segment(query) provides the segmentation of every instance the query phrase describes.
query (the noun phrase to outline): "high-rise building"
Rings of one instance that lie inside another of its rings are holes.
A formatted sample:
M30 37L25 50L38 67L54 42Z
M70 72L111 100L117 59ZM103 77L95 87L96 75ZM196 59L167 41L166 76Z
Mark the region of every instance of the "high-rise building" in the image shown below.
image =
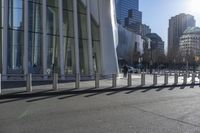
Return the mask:
M194 16L187 14L182 13L173 17L169 20L168 37L168 56L170 56L170 58L175 58L176 54L179 49L179 40L184 31L189 27L191 27L195 26L196 22L194 18Z
M138 22L136 23L132 23L126 26L125 27L129 30L138 34L144 37L145 35L151 33L151 31L150 27L144 24Z
M117 5L117 15L118 23L122 25L124 27L131 31L136 33L137 34L144 36L146 34L151 32L151 30L148 25L142 24L142 13L143 12L139 11L139 1L137 0L118 0L116 1Z
M139 10L139 0L117 0L116 4L117 6L117 19L119 23L123 26L125 25L125 18L127 18L129 13L127 12L132 11L132 14L137 14L136 17L137 16L141 16L140 15L141 12L137 11ZM140 14L138 15L138 12Z
M0 73L2 73L4 78L12 77L13 74L21 74L25 75L29 73L41 75L46 78L46 75L56 71L63 78L69 75L79 74L84 77L86 76L93 75L96 71L102 75L106 75L118 72L118 67L116 49L114 28L117 27L116 20L111 15L115 16L115 12L113 8L115 4L114 0L0 0L0 21L0 47L1 52L0 61ZM111 9L113 13L110 13Z

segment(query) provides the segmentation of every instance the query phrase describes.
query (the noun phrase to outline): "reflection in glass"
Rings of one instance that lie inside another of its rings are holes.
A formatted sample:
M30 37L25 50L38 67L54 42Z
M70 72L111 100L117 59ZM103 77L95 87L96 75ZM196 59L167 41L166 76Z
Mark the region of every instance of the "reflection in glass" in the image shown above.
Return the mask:
M33 1L33 0L28 2L29 9L29 16L28 20L29 20L28 24L29 28L28 43L28 64L29 72L33 73L34 74L38 74L42 73L42 5L38 3L41 2L37 0ZM34 2L36 3L33 3Z
M87 25L87 21L86 8L80 0L78 0L78 21L79 37L79 50L80 66L80 71L82 75L88 75L89 73L89 63L88 46L88 40Z
M41 34L42 30L42 6L41 4L29 2L28 7L29 5L29 12L28 10L29 14L28 19L29 23L28 21L29 27L29 32L40 32Z
M75 39L71 38L64 37L64 45L65 51L64 49L65 57L65 73L68 74L74 74L75 70L75 54L74 50L75 50L74 44L74 40Z
M75 72L75 52L74 35L74 29L73 12L73 0L63 0L63 25L64 41L64 52L65 68L65 74L74 74Z
M13 29L22 30L23 30L23 4L24 6L23 0L9 0L9 28Z
M96 72L100 72L101 70L101 55L100 40L100 33L99 29L100 29L98 24L96 23L94 19L92 19L91 23L92 27L91 25L92 29L92 38L93 54L94 70Z
M24 41L23 28L24 23L23 20L23 0L9 0L9 13L8 20L9 24L8 37L9 37L8 42L8 73L13 73L14 70L14 73L22 73L23 71L23 39Z
M42 34L38 33L29 33L29 41L28 46L29 44L28 51L28 64L29 72L34 73L32 74L37 74L42 73L42 62L41 64L42 60L41 61L42 57Z
M47 33L46 39L47 43L47 67L53 71L58 71L59 65L59 58L58 54L59 46L59 35L58 16L58 1L50 0L48 1L47 2L47 23L46 27Z

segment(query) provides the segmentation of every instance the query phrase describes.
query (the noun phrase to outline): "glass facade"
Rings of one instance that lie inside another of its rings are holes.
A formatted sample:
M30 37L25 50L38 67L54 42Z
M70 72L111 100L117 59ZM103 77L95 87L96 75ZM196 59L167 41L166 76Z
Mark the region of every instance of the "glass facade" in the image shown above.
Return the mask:
M78 21L79 37L79 50L80 66L80 71L82 75L88 75L89 73L89 66L88 49L88 39L87 22L87 16L86 12L87 12L86 8L81 1L82 0L78 0Z
M43 17L44 12L43 7L43 0L28 0L27 7L25 9L25 1L23 0L8 0L8 16L3 17L8 19L8 29L7 36L8 34L7 50L7 64L6 73L11 74L24 74L25 70L24 65L27 64L28 72L35 74L44 74L43 70L50 68L51 72L55 70L61 74L60 69L61 66L64 66L64 75L72 75L76 73L77 66L79 66L81 76L82 75L89 75L90 73L89 59L93 58L93 67L94 71L99 72L101 67L100 36L99 23L91 16L91 27L88 27L88 20L87 7L80 1L82 0L77 0L78 36L79 37L75 37L74 23L74 17L73 0L62 0L62 19L60 19L59 8L60 10L58 0L46 0L46 16L47 17ZM0 49L2 52L3 16L3 0L0 0L0 5L1 9L0 16ZM92 34L92 57L89 57L89 45L88 28L91 28ZM78 45L79 53L75 54L75 38L78 38L79 42ZM27 19L24 18L25 10L28 9L28 15L27 22L23 22ZM61 49L60 48L61 45L63 45L64 50L63 57L60 54ZM29 34L25 35L25 28L24 28L27 23L28 33ZM2 72L2 55L1 53L0 64L1 62L0 72ZM60 30L59 21L62 20L62 29L62 33ZM28 45L28 48L28 52L24 51L24 47ZM65 64L61 65L60 58L64 59L64 63ZM80 58L79 59L79 64L76 64L76 57ZM26 45L24 41L27 36L28 40L28 44L27 43ZM24 62L26 57L28 58L28 62ZM62 38L63 40L63 44L59 43ZM45 67L44 62L46 62L47 66L45 69L43 68ZM42 58L46 55L47 60L42 60L46 58ZM43 47L47 49L45 54ZM46 34L44 35L44 30L46 30ZM42 44L45 42L44 39L46 40L46 44ZM42 19L46 18L46 21ZM45 27L43 27L45 21Z
M63 0L63 26L64 34L63 32L64 40L64 60L65 74L74 74L75 72L75 52L74 35L74 29L73 12L73 0Z
M24 17L24 1L22 0L9 0L8 3L8 38L9 36L8 43L8 48L7 52L8 58L8 73L23 73L23 56L24 38Z
M101 54L100 39L100 35L99 26L95 21L93 18L91 22L92 35L92 39L93 55L94 71L100 73L101 71L101 60L100 56Z
M0 59L0 73L2 73L2 40L3 42L2 37L2 30L3 32L2 27L3 27L2 25L3 23L2 22L3 18L2 20L3 12L3 5L2 7L3 3L3 0L0 0L0 52L1 50Z
M33 73L34 74L41 74L42 72L42 5L40 0L29 0L28 5L28 10L29 14L28 19L28 55L28 64L29 72Z
M59 67L59 56L58 52L59 48L59 28L58 19L59 21L58 14L58 1L52 0L47 0L47 4L46 2L47 7L46 14L47 18L46 22L46 29L47 33L46 37L47 45L47 68L52 70L52 71L56 70L57 71Z
M138 11L139 9L139 0L117 0L116 5L117 14L117 18L118 22L124 26L125 22L125 19L128 15L129 10L136 10ZM141 13L140 12L136 12L136 14L138 14L137 17L139 14L137 13Z

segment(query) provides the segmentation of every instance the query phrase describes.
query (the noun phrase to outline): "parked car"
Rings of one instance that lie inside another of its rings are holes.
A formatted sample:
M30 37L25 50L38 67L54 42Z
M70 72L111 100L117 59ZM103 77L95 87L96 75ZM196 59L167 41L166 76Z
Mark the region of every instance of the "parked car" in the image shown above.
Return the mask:
M128 66L128 73L138 73L138 69L134 68L130 66Z

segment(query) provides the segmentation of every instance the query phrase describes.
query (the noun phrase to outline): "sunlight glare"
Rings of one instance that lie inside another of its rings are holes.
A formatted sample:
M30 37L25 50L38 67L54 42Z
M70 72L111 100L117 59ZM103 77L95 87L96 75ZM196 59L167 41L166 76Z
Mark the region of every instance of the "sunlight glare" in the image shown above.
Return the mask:
M195 13L200 13L200 0L190 0L190 5L189 3L190 7L190 10Z

